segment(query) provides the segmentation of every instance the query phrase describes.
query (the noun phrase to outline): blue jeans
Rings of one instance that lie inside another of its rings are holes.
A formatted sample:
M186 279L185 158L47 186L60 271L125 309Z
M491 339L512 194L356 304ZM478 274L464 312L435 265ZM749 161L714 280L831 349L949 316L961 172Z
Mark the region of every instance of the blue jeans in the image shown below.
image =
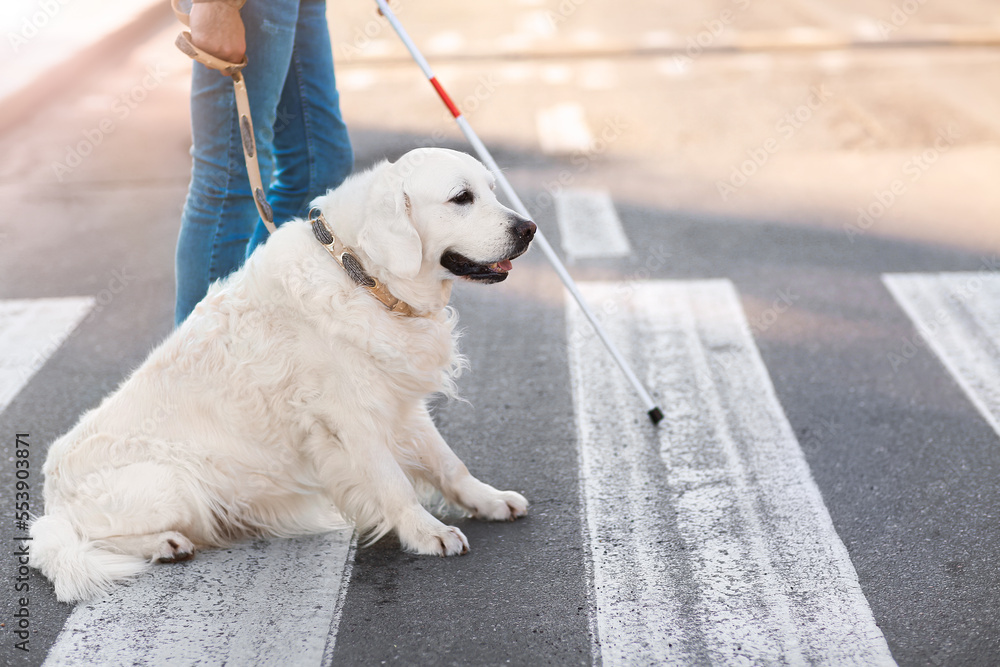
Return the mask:
M243 71L248 91L261 174L277 224L306 214L310 201L340 184L353 169L353 154L347 130L340 113L329 34L325 14L325 0L249 0L240 12L246 29L248 65ZM193 168L191 181L182 216L176 254L176 290L175 324L180 324L204 296L210 284L239 268L256 246L267 238L267 231L256 210L246 172L231 78L194 62L191 98Z

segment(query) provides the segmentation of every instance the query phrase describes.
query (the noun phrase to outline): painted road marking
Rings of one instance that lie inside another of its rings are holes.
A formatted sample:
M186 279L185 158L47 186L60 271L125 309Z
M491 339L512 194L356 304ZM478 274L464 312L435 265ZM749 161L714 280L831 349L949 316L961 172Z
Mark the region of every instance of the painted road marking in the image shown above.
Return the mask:
M554 196L562 247L570 262L580 259L626 257L632 252L628 238L624 231L610 195L607 191L586 189L563 189Z
M560 155L589 152L593 138L586 121L582 106L574 103L566 103L539 110L536 116L537 130L542 150L545 154ZM553 65L547 72L565 72L567 80L570 74L565 68L556 70ZM554 75L545 76L543 71L543 78L555 86Z
M120 585L98 602L77 604L49 654L44 666L205 664L218 665L329 665L353 558L352 530L344 529L325 534L291 539L265 539L242 543L228 549L202 551L190 562L155 566L130 585Z
M581 291L605 318L607 330L658 396L666 416L658 430L650 424L625 381L573 305L567 305L571 364L580 445L586 525L593 561L598 650L605 665L777 664L894 665L893 659L862 592L853 565L836 532L756 348L734 287L727 281L580 284Z
M35 374L63 343L93 307L96 301L91 297L71 297L63 298L0 300L0 413L4 410Z
M913 322L919 333L930 346L989 424L1000 436L1000 274L993 272L965 272L930 274L888 274L883 276L883 282ZM894 367L905 362L915 348L911 341L911 348L903 346L895 357L889 359Z

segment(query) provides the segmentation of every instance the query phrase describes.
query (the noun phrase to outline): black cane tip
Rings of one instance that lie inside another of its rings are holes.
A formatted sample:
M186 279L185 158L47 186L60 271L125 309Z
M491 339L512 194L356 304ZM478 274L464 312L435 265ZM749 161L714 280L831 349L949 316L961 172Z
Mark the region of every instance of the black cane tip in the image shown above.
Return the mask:
M664 415L659 407L654 407L647 413L655 426L663 419Z

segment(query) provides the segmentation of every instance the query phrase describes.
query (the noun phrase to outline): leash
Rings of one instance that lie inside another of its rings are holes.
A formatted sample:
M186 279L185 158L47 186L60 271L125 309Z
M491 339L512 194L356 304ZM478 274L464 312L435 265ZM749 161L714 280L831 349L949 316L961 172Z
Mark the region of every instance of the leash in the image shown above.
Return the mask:
M238 63L228 62L200 49L193 44L190 32L182 31L174 42L177 48L192 59L211 69L232 77L239 118L242 148L255 204L261 219L271 234L277 230L273 220L273 211L267 202L258 164L248 93L242 71L248 62L246 56ZM408 317L423 317L433 315L417 313L410 305L391 294L386 286L366 272L356 254L345 246L336 238L320 210L313 208L308 215L315 237L357 285L364 288L391 312ZM190 25L189 16L180 9L180 0L170 0L173 10L179 21L186 26Z
M193 44L190 32L182 31L175 40L175 46L189 57L207 67L218 71L232 78L239 117L242 148L255 204L261 219L271 234L277 229L273 221L273 211L267 202L258 164L252 121L247 90L242 70L248 63L246 55L240 63L229 62L216 57L200 49ZM189 16L180 9L179 0L171 0L171 6L179 21L189 27Z

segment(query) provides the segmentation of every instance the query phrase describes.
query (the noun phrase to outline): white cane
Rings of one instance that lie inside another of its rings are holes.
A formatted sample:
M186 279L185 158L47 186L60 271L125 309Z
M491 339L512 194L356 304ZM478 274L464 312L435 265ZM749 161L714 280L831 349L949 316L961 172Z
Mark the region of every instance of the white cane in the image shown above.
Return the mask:
M375 0L381 13L388 21L452 115L461 130L480 158L492 172L516 211L527 219L532 217L498 166L490 153L436 78L426 60L409 37L385 0ZM662 412L615 345L611 341L580 293L573 280L545 237L539 229L534 236L534 244L539 246L567 289L572 295L605 346L645 404L648 415L655 425L664 417Z

